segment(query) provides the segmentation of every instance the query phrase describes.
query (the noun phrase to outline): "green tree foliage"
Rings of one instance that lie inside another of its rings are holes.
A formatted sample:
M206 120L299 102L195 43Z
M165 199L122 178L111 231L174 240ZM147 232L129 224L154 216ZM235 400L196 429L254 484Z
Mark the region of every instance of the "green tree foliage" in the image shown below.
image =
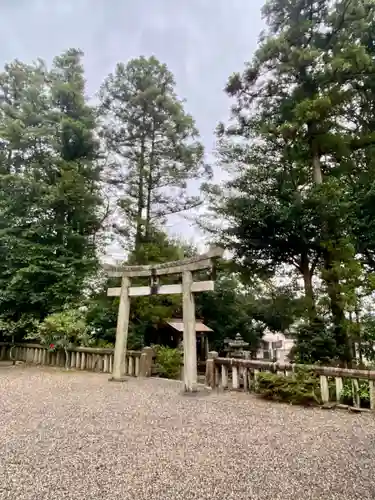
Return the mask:
M249 303L248 313L252 315L254 319L261 322L272 332L281 332L289 334L295 322L300 319L304 311L304 300L296 296L292 288L285 286L279 286L263 290L251 289L252 294Z
M39 325L36 334L33 334L32 339L38 339L41 344L50 348L51 350L66 349L75 345L84 345L87 332L87 327L82 313L76 309L72 309L57 313L54 313L46 317Z
M350 266L348 248L364 248L369 232L359 237L358 227L365 228L352 193L359 188L367 202L369 198L359 186L354 173L372 170L368 160L373 138L370 110L366 108L366 126L357 123L359 113L372 91L375 66L373 46L373 1L339 0L333 3L326 0L269 0L263 8L267 26L254 57L243 73L232 75L227 86L227 93L235 99L231 123L221 127L220 156L222 163L233 168L233 178L221 192L212 189L214 214L229 220L229 228L220 236L235 253L237 260L251 272L273 272L281 266L291 265L303 278L310 329L317 331L322 320L317 313L312 279L315 271L319 271L328 297L333 329L334 352L343 362L350 362L352 355L345 312L346 306L343 267Z
M48 314L61 308L66 303L73 302L80 296L85 279L95 268L97 264L95 238L100 227L101 203L99 188L98 148L94 137L95 123L95 114L86 102L84 94L84 77L80 51L71 49L55 59L50 70L42 61L29 65L16 61L6 66L0 77L0 257L0 307L2 324L18 325L20 335L35 320L41 320Z
M314 324L314 325L303 323L297 327L296 342L289 355L289 359L295 363L314 364L314 363L329 364L337 360L337 351L336 344L332 329L328 328L324 321L318 319Z
M102 120L102 133L108 150L111 155L108 163L109 181L118 188L119 205L125 220L125 226L121 228L138 250L143 238L147 242L154 226L164 222L169 215L187 210L198 205L200 201L198 197L188 195L187 185L190 180L199 178L207 173L203 161L203 148L198 139L198 133L192 117L185 113L182 102L175 93L175 80L168 68L154 57L140 57L125 64L119 63L114 71L105 81L100 91Z
M267 0L263 10L266 26L250 64L229 79L226 91L233 101L231 120L218 128L218 157L220 165L228 170L231 179L220 186L203 186L212 210L214 239L232 251L234 266L220 265L215 292L195 294L197 316L212 328L211 347L221 350L224 338L240 333L255 350L265 329L297 334L295 358L303 362L351 362L355 345L362 358L373 359L373 318L363 313L365 301L371 299L375 286L375 35L374 0ZM0 75L0 332L20 336L26 332L64 326L73 307L82 300L82 289L98 267L97 257L102 247L101 230L106 211L101 200L109 190L118 233L126 237L127 264L148 264L180 259L194 254L196 249L168 237L163 228L169 216L201 205L202 197L189 195L189 181L209 178L210 170L204 163L203 149L193 118L184 110L184 102L176 96L174 75L156 57L140 57L118 65L101 86L99 109L87 105L81 52L72 48L54 59L50 68L43 61L27 64L14 60ZM182 315L180 295L132 298L129 346L134 349L153 342L155 331L167 319ZM118 300L106 297L107 284L87 301L86 321L95 342L114 342ZM163 283L173 283L174 277L166 277ZM101 156L99 139L107 154ZM146 284L141 278L134 285Z
M165 378L172 379L176 379L180 378L181 371L182 353L177 349L173 349L168 347L162 346L154 346L154 350L156 351L156 367L158 375Z
M87 307L86 320L90 334L94 340L96 344L100 341L108 343L114 343L116 336L116 329L119 300L118 298L112 299L107 296L107 285L112 287L112 283L105 283L98 292L94 293L87 299L85 303Z
M234 338L237 332L241 333L244 340L250 343L250 348L254 350L258 346L262 331L262 329L254 320L250 314L247 294L240 291L241 285L235 276L225 273L218 277L215 287L215 291L196 294L195 298L197 315L203 319L206 325L210 327L213 331L209 336L210 349L216 349L220 351L223 347L225 338Z
M244 285L241 281L241 274L234 272L230 262L221 262L218 266L218 271L214 291L195 294L196 313L214 332L209 336L210 348L220 351L223 347L225 338L234 338L236 334L240 333L244 340L250 343L249 347L253 352L257 350L261 339L265 331L289 333L292 325L300 316L304 306L303 301L295 297L289 287L282 287L266 289L261 282L252 281L251 285Z
M373 365L375 362L375 348L374 350L375 342L375 318L371 314L366 314L362 319L361 323L361 327L356 338L360 352L360 356L364 358Z

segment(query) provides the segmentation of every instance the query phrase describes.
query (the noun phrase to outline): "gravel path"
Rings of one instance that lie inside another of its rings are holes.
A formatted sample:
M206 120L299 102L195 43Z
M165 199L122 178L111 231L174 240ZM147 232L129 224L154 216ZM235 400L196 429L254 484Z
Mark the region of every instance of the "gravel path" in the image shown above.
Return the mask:
M208 394L197 397L183 397L179 383L154 379L139 380L131 379L124 384L109 383L105 374L56 371L49 369L2 366L0 372L0 499L21 500L121 500L236 499L303 500L315 499L366 500L375 498L375 419L372 415L307 409L265 402L240 393Z

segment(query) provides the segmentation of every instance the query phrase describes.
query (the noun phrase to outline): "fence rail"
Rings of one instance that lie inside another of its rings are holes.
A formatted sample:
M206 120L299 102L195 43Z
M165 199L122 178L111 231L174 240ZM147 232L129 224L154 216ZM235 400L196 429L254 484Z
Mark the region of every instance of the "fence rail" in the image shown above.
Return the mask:
M299 369L308 370L320 377L320 393L323 404L333 403L341 405L344 386L344 381L350 380L353 399L353 406L361 409L360 381L364 381L368 384L369 406L371 410L375 410L375 370L369 370L349 369L310 365L300 365L288 363L274 362L229 358L220 358L216 352L210 352L206 365L206 384L213 388L218 388L256 392L257 384L257 379L261 372L267 372L276 373L280 375L287 376ZM334 395L330 389L333 384L334 381Z
M4 361L8 360L21 361L26 363L58 367L66 367L72 369L93 371L105 373L112 373L114 349L110 348L73 347L66 350L62 350L52 351L46 347L38 344L16 344L13 346L7 343L0 343L0 360ZM125 374L131 376L151 376L152 361L154 353L152 349L147 347L140 351L127 350L126 357Z

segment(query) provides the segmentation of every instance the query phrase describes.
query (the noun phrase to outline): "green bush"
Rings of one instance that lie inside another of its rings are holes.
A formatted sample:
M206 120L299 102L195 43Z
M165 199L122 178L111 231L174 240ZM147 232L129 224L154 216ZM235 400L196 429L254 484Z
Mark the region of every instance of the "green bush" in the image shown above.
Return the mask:
M90 344L91 347L100 348L113 348L115 347L114 343L106 341L107 340L101 339L93 339L93 342L91 343Z
M292 404L314 405L321 403L319 377L308 371L299 369L298 371L286 376L266 372L258 374L257 383L257 392L264 398L279 401L288 402Z
M358 394L360 399L361 407L370 407L370 399L369 386L367 381L363 380L359 382L359 387ZM341 402L348 405L353 405L353 389L351 380L346 380L344 383L342 393L341 391L340 398Z
M156 367L158 375L165 378L173 379L177 379L180 377L181 363L181 352L177 349L175 349L163 346L153 346L156 354Z
M91 338L87 331L87 326L82 314L79 310L71 309L49 315L38 325L37 332L29 337L35 339L36 339L43 345L48 346L50 350L67 349L74 345L91 345Z

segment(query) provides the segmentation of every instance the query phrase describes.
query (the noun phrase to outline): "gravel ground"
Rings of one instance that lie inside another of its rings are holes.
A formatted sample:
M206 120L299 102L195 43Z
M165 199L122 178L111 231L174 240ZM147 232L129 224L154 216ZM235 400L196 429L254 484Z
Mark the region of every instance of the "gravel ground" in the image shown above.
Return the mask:
M182 396L180 383L154 379L131 379L123 384L109 383L105 374L56 371L48 369L2 366L0 372L0 499L19 500L64 500L115 500L240 499L299 500L318 499L363 500L375 498L375 418L368 414L350 414L343 411L308 409L266 402L238 393L205 394L195 397Z

